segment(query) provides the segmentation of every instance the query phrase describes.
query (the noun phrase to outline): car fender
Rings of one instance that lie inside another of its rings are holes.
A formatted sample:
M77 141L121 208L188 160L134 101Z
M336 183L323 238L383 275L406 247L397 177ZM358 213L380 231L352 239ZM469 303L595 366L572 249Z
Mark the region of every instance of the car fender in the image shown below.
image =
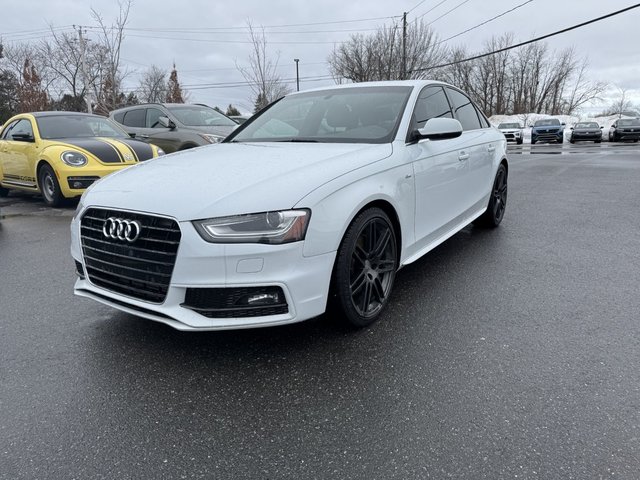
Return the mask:
M325 184L299 201L294 208L310 208L312 213L307 233L303 253L306 257L332 252L337 250L347 229L357 214L370 204L376 202L386 202L396 213L401 228L402 248L414 241L415 194L412 167L410 163L398 163L398 155L392 155L383 161L358 169Z

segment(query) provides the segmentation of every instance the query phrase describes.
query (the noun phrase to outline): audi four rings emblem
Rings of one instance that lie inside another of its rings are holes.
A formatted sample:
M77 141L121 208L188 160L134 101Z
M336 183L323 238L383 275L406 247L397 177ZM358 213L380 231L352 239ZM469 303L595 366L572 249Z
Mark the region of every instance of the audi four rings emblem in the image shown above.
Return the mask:
M106 218L103 228L103 233L105 237L113 239L124 240L130 243L136 242L141 232L142 228L141 224L135 220L129 220L113 217Z

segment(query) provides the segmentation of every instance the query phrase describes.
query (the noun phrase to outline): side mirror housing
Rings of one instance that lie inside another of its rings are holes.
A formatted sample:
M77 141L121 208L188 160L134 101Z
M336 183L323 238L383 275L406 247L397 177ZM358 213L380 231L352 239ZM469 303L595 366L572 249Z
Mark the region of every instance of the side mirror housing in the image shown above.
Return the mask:
M462 134L462 126L458 120L450 118L433 118L428 120L423 128L415 130L413 135L416 140L426 139L433 140L439 140L450 139L458 137Z
M35 142L35 141L34 137L30 134L26 133L17 133L11 135L12 139L16 141L25 142Z
M165 128L175 129L175 123L165 116L162 116L158 117L158 123L164 127Z

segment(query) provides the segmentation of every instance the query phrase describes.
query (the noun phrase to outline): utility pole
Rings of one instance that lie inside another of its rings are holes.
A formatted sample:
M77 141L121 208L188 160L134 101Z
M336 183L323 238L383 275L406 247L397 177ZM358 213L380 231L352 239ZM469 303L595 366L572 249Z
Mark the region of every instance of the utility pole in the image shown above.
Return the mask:
M87 109L88 113L92 114L92 104L91 97L90 88L87 76L86 65L85 58L86 48L85 38L83 37L82 26L79 26L78 29L79 40L81 60L81 67L84 85L85 91L85 101L87 105Z
M297 59L294 59L296 66L296 82L297 90L295 91L299 91L299 69L298 67L299 59L295 58Z
M403 51L402 56L402 65L401 80L405 80L407 75L406 54L406 48L407 26L407 12L403 12L403 28L402 47Z

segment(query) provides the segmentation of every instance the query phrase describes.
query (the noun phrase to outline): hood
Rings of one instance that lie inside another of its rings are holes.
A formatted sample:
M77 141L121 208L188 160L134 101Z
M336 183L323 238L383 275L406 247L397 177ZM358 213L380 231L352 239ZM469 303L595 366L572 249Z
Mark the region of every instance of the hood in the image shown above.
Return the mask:
M84 137L80 138L66 138L50 140L53 143L48 146L57 146L75 149L89 155L106 164L134 164L138 162L150 159L154 156L153 149L148 143L137 140L125 138L97 137Z
M170 155L114 173L95 184L86 195L83 204L125 209L172 216L180 221L291 208L301 199L320 186L344 174L389 156L392 152L391 144L368 145L355 144L242 143L226 143L196 148Z

